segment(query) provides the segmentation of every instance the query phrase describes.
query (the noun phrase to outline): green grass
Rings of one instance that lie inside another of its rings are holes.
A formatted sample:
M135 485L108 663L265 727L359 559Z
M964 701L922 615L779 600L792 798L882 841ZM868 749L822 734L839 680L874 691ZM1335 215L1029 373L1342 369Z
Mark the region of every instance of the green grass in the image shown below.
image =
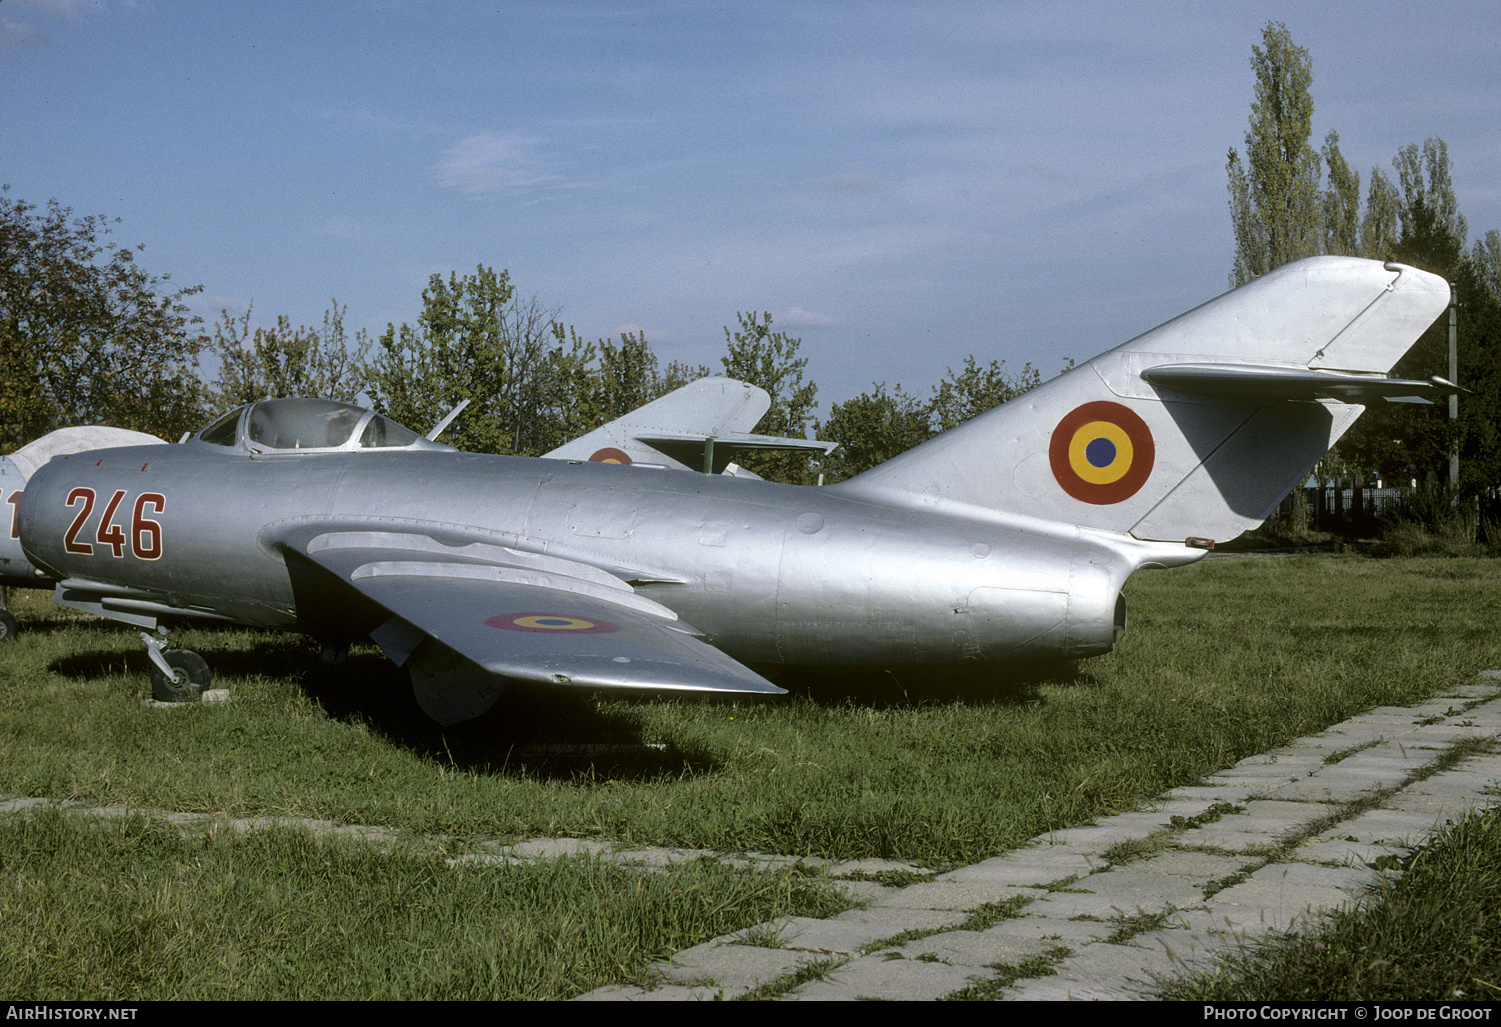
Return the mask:
M984 858L1039 834L1110 813L1372 706L1412 701L1501 663L1501 643L1493 629L1501 603L1501 561L1306 559L1226 562L1139 576L1128 587L1133 623L1116 653L1058 674L905 694L878 675L842 678L774 702L744 704L525 699L480 723L443 734L428 726L387 664L372 653L357 653L341 671L322 671L305 640L245 631L184 630L175 642L202 652L239 700L225 709L147 710L144 655L133 633L112 625L66 618L34 602L20 607L24 627L0 667L0 792L230 815L303 815L432 834L595 837L637 843L834 857L886 857L935 866ZM659 743L663 748L596 759L526 756L522 743L535 739Z
M356 843L323 841L304 829L267 829L244 835L224 831L188 836L142 816L99 823L50 809L32 817L0 817L0 992L30 999L102 998L117 1000L206 999L561 999L616 981L640 980L649 961L758 921L788 914L828 916L849 905L839 895L798 873L757 874L691 863L666 873L646 873L583 858L491 867L450 867L438 855L382 851Z
M203 653L236 702L165 710L147 707L146 658L133 631L60 612L39 595L11 592L23 632L0 653L0 794L234 816L296 815L390 828L410 838L444 836L453 852L480 838L563 837L839 858L886 857L935 868L986 858L1039 834L1087 822L1378 705L1411 703L1501 664L1501 560L1302 557L1214 562L1135 578L1127 588L1132 626L1112 655L1049 673L902 687L883 674L828 675L770 702L630 702L519 693L483 721L441 733L421 716L397 674L371 650L357 650L344 669L320 669L313 645L301 639L240 630L183 629L173 643ZM608 756L545 755L533 742L613 743ZM0 954L32 951L40 944L0 916ZM114 994L91 977L77 994ZM0 991L28 994L12 982L0 968ZM11 866L10 842L0 842L0 866ZM248 947L243 960L270 961Z

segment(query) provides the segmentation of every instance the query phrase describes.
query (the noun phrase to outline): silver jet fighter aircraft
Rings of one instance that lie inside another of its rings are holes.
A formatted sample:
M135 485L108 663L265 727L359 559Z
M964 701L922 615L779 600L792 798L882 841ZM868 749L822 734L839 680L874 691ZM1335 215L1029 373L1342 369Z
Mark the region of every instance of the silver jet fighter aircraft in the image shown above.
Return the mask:
M361 408L312 399L256 403L227 414L182 446L129 447L60 457L34 472L19 507L21 541L30 562L58 581L57 602L149 628L198 617L346 639L369 637L410 672L419 704L441 724L479 716L516 680L562 687L777 692L753 667L950 665L1085 657L1109 652L1126 622L1122 586L1138 568L1183 565L1262 520L1372 401L1453 391L1446 383L1395 381L1385 374L1449 302L1443 279L1402 265L1325 256L1288 265L1187 313L847 482L816 489L666 469L456 453Z

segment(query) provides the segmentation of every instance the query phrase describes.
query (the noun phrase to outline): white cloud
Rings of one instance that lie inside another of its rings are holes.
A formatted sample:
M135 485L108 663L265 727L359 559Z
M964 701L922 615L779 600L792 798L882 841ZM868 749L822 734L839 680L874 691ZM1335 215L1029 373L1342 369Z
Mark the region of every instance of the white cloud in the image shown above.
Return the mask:
M495 133L483 133L467 137L445 152L437 168L441 184L471 193L490 192L524 187L548 181L552 178L540 170L534 152L536 141L526 137Z
M78 20L84 10L97 9L102 6L97 0L20 0L14 5L22 10L29 9L72 21Z
M795 328L822 328L839 327L843 324L838 318L822 313L806 310L801 307L793 306L775 320L778 325Z
M7 19L0 19L0 50L17 49L27 46L40 46L48 44L50 40L32 25Z

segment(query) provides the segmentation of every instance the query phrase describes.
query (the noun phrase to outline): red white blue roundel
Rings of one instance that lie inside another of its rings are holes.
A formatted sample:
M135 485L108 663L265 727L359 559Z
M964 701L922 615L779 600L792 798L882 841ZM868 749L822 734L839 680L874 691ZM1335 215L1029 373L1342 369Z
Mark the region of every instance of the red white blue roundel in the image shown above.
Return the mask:
M526 632L593 633L610 633L620 630L618 625L605 621L555 613L525 613L497 615L486 620L485 624L499 629Z
M1149 427L1135 412L1116 402L1098 401L1080 405L1061 420L1050 437L1049 458L1053 475L1065 492L1081 501L1097 505L1108 505L1121 502L1136 494L1150 475L1155 460L1155 447Z

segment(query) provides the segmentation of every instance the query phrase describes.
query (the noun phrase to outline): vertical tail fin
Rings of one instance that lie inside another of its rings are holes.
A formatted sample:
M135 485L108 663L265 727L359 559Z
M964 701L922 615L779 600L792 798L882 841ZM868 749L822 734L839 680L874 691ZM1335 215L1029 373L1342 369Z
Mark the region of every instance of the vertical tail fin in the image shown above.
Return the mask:
M750 431L770 407L770 396L758 387L726 378L712 377L694 381L546 454L544 458L629 464L634 462L661 463L685 469L697 469L668 456L642 438L666 432L682 433L701 437L743 433Z
M1395 381L1384 376L1448 304L1449 290L1443 278L1402 265L1339 257L1317 257L1287 265L1178 317L837 487L884 501L998 511L1168 541L1197 537L1225 541L1260 523L1352 424L1368 402L1443 390L1432 383Z

